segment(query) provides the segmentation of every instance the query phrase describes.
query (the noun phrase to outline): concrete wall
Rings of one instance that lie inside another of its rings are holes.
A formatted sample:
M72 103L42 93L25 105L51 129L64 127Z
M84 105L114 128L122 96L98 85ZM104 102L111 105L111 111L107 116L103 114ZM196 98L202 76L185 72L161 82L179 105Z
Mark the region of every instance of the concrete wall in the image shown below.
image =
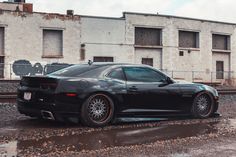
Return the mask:
M79 63L80 37L80 17L74 17L72 18L60 15L50 14L40 14L34 13L34 14L11 12L3 12L0 16L0 26L5 27L5 63L13 65L15 61L20 60L26 60L30 61L33 65L38 62L42 64L42 65L50 63L58 62L63 63ZM63 43L63 57L57 58L43 58L43 29L59 30L63 30L63 41L67 41ZM14 69L10 69L10 65L5 65L5 78L15 77L13 70ZM11 76L10 71L12 74Z
M158 28L162 29L162 60L162 65L161 69L164 69L170 71L179 71L174 74L176 78L185 79L191 81L195 78L203 81L207 81L211 80L210 71L214 71L213 62L214 62L212 52L212 35L213 33L226 35L230 35L231 39L231 50L226 52L221 53L220 55L225 56L224 53L230 53L230 60L232 61L227 71L232 71L235 67L235 59L236 47L235 36L236 38L235 29L235 25L231 24L220 23L207 21L189 19L183 18L163 16L151 15L146 15L131 13L125 14L126 22L126 39L129 44L134 44L134 31L135 27ZM178 38L179 40L179 30L188 31L199 32L199 48L180 48ZM191 71L200 71L196 73L193 79ZM184 56L179 56L179 51L184 51ZM228 65L228 60L224 65ZM156 48L157 50L161 48ZM189 71L191 72L184 72Z
M86 45L85 46L85 61L92 60L94 56L114 57L114 62L131 63L135 62L134 61L134 50L133 45L129 44L125 41L126 32L125 31L125 20L123 19L102 18L88 17L82 17L81 20L81 42Z
M3 10L10 10L15 11L17 8L18 7L20 11L23 11L23 4L18 3L20 4L16 3L0 3L0 9Z
M159 69L161 69L162 65L162 50L160 49L150 49L140 48L136 48L135 51L135 63L137 64L141 64L142 60L142 58L153 58L153 66Z
M93 60L93 56L113 57L115 62L132 63L141 64L143 58L153 58L154 66L159 69L163 69L170 72L176 71L170 75L175 78L184 79L191 81L197 80L206 81L211 81L211 72L215 70L215 63L216 59L220 59L225 62L225 67L227 71L236 71L236 24L231 24L208 21L183 18L159 15L152 15L132 13L125 13L123 18L112 18L85 16L69 16L56 14L38 13L30 13L3 11L0 15L0 27L4 27L4 40L4 47L5 63L10 65L5 65L5 79L17 77L14 71L15 70L9 67L17 61L29 61L32 67L37 63L37 68L41 65L55 63L63 63L76 64ZM43 56L43 30L58 30L62 31L62 56ZM135 45L135 27L150 28L157 28L162 30L161 37L162 44L157 46ZM179 47L179 30L186 31L199 32L199 48L183 48ZM221 50L212 50L212 34L220 34L230 36L230 50L223 51ZM85 53L85 58L81 58L81 52L82 46ZM180 56L180 51L183 51L184 56ZM191 72L195 71L194 76ZM215 52L220 52L215 55ZM40 68L38 72L40 75Z
M212 71L216 72L216 62L219 61L223 61L224 63L224 78L227 79L229 78L230 74L228 72L230 71L229 67L230 69L230 56L229 52L228 54L226 53L214 52L212 58L213 62L212 63L212 67L213 67ZM216 77L216 73L213 73L213 80L217 80Z

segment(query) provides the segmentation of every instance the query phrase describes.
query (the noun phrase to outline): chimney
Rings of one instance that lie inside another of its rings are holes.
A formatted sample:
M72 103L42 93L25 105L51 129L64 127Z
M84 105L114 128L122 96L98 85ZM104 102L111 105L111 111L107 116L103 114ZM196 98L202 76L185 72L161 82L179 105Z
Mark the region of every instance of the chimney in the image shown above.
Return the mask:
M27 12L32 13L33 11L33 4L31 3L24 3L23 6L23 12Z
M74 14L74 10L67 10L67 15L73 16Z

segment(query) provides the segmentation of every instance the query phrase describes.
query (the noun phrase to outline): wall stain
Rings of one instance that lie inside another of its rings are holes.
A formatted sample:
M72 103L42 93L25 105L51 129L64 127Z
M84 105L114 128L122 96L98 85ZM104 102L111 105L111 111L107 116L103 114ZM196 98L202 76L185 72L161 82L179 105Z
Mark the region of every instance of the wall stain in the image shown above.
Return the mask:
M43 18L47 20L55 19L59 19L63 21L66 20L72 20L76 21L80 20L80 16L76 15L67 15L52 13L47 13L49 14L44 14L44 17Z

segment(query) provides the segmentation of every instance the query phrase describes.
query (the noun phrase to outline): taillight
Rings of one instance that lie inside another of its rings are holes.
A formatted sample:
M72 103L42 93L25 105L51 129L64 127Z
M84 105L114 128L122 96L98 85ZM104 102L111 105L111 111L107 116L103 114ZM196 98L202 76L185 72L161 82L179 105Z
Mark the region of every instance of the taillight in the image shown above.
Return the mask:
M78 95L75 93L66 93L66 96L69 97L76 97Z

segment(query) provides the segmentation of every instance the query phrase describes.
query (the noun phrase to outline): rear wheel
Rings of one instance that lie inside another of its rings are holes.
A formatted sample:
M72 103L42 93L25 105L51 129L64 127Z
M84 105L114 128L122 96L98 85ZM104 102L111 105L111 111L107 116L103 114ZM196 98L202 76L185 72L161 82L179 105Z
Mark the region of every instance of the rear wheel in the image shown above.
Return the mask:
M213 98L210 94L206 93L201 93L197 95L194 100L192 107L192 113L194 117L199 118L207 118L211 116L213 114L214 110L214 103Z
M81 113L81 119L83 124L88 126L97 127L101 127L106 125L111 122L114 112L114 104L111 98L104 94L94 94L88 98L82 106Z

